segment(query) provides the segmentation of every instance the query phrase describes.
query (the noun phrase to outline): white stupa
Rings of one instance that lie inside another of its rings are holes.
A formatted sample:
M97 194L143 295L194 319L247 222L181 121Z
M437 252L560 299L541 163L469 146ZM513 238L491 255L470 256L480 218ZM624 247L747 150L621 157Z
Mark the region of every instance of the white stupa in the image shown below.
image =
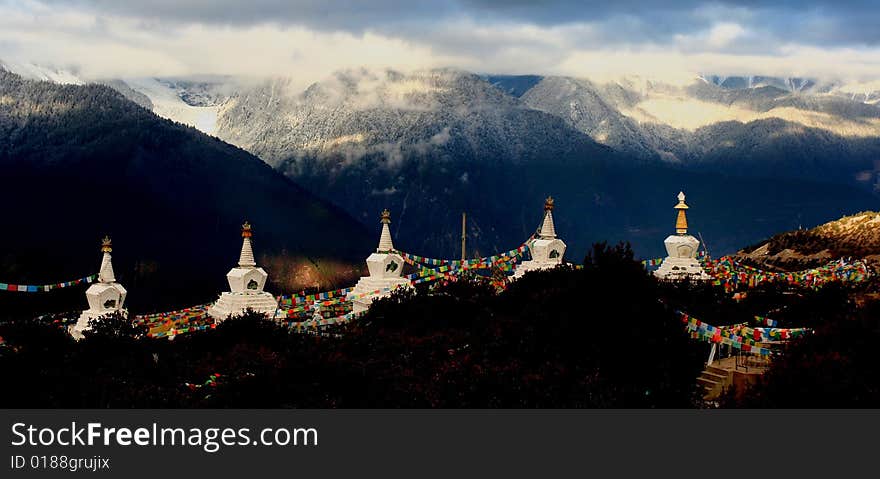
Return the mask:
M679 280L688 278L694 280L705 280L711 278L704 270L696 258L700 241L687 233L688 226L686 216L686 210L690 208L685 203L685 194L681 191L678 196L679 203L673 208L678 210L676 224L676 234L668 236L664 242L668 255L663 261L661 265L654 273L658 278L666 280Z
M251 245L252 229L250 223L246 222L242 225L242 233L243 243L237 268L230 269L227 278L231 292L223 292L218 300L208 310L208 314L218 322L226 319L231 315L241 314L249 309L273 318L278 308L277 299L270 293L263 291L268 276L263 268L257 267Z
M392 290L397 287L410 287L410 282L402 276L404 264L403 258L394 251L389 225L391 221L390 213L387 209L382 212L381 222L382 226L378 248L366 260L370 276L361 277L355 287L348 295L352 300L354 313L365 311L375 299L390 295ZM370 293L379 289L381 293L362 295L366 293Z
M81 339L84 331L90 329L88 321L108 314L117 313L128 314L123 307L128 291L116 281L112 263L112 243L110 237L104 237L101 249L103 256L98 276L98 282L90 286L86 292L89 309L82 312L76 324L69 327L70 334L76 339Z
M554 205L553 197L549 197L545 200L543 221L535 239L530 240L529 247L531 259L517 265L513 278L517 279L529 271L554 268L562 264L566 246L564 242L557 238L552 212Z

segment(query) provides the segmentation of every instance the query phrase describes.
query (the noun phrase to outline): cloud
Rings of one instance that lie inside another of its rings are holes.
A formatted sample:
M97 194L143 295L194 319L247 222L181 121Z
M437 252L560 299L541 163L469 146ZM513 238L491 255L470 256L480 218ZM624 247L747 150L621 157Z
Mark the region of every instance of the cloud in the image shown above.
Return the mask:
M584 6L583 2L559 0L534 1L516 0L372 0L369 4L353 0L155 0L148 2L126 2L118 0L0 0L0 59L74 68L87 78L216 74L292 77L298 89L337 70L360 66L406 70L447 66L488 73L559 74L594 77L637 74L664 79L692 79L695 73L831 76L847 80L872 81L880 77L880 11L864 1L840 5L808 0L797 2L706 2L682 0L663 3L631 0Z

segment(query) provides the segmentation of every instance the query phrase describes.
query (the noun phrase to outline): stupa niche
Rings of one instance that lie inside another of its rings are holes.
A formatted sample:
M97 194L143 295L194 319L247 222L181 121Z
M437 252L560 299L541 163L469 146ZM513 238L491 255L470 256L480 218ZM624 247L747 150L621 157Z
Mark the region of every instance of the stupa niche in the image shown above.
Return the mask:
M105 237L102 241L101 250L103 254L98 276L98 282L90 286L85 292L89 308L81 314L76 324L70 326L69 332L76 339L82 339L84 331L90 329L89 321L109 314L120 313L127 316L127 312L123 307L128 292L123 286L116 282L115 275L112 264L112 243L110 237Z
M706 280L710 278L696 258L700 242L694 237L687 234L688 227L686 215L686 210L690 208L685 202L685 194L681 191L678 196L679 203L673 208L677 211L676 226L676 234L668 236L664 242L668 257L664 259L661 265L653 274L659 278L666 280L680 280L684 279L701 280Z
M379 243L376 252L371 254L366 260L370 276L361 277L353 290L349 293L353 306L353 312L357 313L367 310L372 302L376 299L390 295L392 289L399 287L410 287L410 282L402 276L404 264L403 258L395 253L389 226L391 221L390 213L387 209L382 212L381 220L382 226ZM380 289L379 294L366 294Z
M513 278L517 279L529 271L554 268L562 264L566 246L564 242L557 238L553 217L554 201L552 197L545 199L543 220L535 238L530 241L529 248L531 259L523 262L517 266Z
M223 321L231 315L237 315L245 312L249 309L261 314L267 315L272 319L278 310L278 303L273 295L263 290L268 276L264 269L257 266L253 252L251 242L253 234L251 225L246 221L242 226L242 234L243 242L238 267L232 268L226 276L231 291L222 293L219 299L208 310L208 314L217 321Z

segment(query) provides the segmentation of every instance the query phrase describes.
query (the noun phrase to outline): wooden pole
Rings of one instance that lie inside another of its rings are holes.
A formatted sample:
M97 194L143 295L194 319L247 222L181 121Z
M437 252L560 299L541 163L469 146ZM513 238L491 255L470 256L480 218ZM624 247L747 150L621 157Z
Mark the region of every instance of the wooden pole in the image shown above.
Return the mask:
M462 214L462 222L461 245L461 260L464 261L466 260L466 214L464 211Z

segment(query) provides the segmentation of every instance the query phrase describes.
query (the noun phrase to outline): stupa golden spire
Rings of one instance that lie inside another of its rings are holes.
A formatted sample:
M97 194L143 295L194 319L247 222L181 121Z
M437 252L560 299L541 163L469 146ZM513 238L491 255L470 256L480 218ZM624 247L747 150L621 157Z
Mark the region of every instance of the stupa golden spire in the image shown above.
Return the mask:
M554 200L552 196L548 196L545 201L544 206L544 216L542 224L538 232L538 237L544 239L556 238L555 226L553 220L552 211L554 208Z
M252 237L253 233L252 232L252 227L248 221L245 221L243 225L242 226L242 233L241 233L243 238L248 238Z
M674 207L678 212L676 222L676 233L680 235L686 235L688 226L687 221L686 214L685 210L689 209L685 202L685 194L681 191L678 196L679 203Z
M115 282L115 276L112 264L111 251L112 253L112 243L109 236L105 236L102 241L101 249L103 256L98 276L99 283L110 283Z
M379 244L377 250L380 253L393 251L394 249L389 226L388 226L391 222L391 214L388 209L384 209L381 214L381 218L382 230L381 229Z

